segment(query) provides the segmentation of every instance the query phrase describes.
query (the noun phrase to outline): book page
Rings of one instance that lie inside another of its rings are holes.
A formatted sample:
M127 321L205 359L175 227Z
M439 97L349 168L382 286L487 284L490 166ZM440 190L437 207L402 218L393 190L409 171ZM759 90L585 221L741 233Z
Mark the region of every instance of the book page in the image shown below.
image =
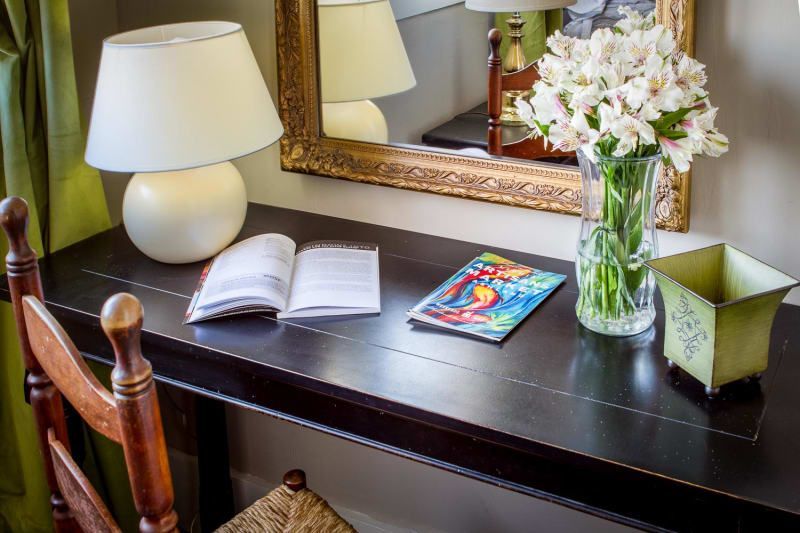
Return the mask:
M370 312L379 312L380 306L379 271L377 246L373 244L359 243L343 241L315 241L301 246L296 256L292 281L291 293L287 310L293 312L301 309L325 307L370 309Z
M197 301L197 309L213 307L223 302L260 299L279 310L284 310L288 301L296 244L292 240L283 235L273 233L255 236L231 246L219 254L213 261Z

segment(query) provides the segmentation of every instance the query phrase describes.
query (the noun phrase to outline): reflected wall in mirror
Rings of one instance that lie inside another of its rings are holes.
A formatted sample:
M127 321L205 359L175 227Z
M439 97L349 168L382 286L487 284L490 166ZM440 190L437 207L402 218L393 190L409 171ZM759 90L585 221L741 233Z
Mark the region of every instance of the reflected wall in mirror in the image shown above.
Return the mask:
M620 17L621 4L643 13L656 12L657 20L672 29L683 49L692 52L694 0L359 0L276 0L282 114L287 133L282 142L282 164L285 169L384 185L434 192L573 214L580 213L580 180L574 154L546 151L540 139L535 147L527 137L529 128L514 116L513 98L526 98L537 76L534 63L545 50L546 37L556 31L585 38L596 28L613 26ZM687 231L689 177L668 168L658 187L657 216L662 229ZM503 74L522 73L526 84L500 92L490 90L492 75L487 63L490 46L486 36L491 28L500 28L503 37L496 52ZM489 121L493 100L502 116L494 148L490 146Z

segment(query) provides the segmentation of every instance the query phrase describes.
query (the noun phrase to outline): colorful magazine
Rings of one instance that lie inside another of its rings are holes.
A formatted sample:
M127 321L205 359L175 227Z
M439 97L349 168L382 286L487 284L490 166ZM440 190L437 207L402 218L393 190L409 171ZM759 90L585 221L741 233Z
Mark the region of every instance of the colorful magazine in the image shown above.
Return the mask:
M491 253L483 253L459 271L410 310L407 314L414 320L499 342L536 307L564 281L565 275L546 272L519 264Z

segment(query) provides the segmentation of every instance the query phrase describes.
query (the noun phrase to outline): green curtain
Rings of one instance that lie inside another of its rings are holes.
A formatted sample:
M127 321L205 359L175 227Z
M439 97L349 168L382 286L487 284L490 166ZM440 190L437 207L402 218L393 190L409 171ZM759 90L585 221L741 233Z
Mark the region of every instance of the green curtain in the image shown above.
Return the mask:
M110 227L110 222L99 172L85 165L83 157L85 139L80 118L73 61L68 6L67 0L3 0L0 4L0 187L0 197L15 195L25 198L30 206L29 240L40 256L55 251ZM52 531L49 497L37 444L32 411L23 398L23 366L17 343L11 307L4 303L0 305L0 471L0 531ZM88 434L85 468L106 495L111 509L126 529L136 522L120 447L93 432ZM0 242L0 253L5 256L7 249L4 237ZM108 380L108 370L98 369L101 379Z
M546 38L557 30L561 30L563 26L563 13L561 9L556 9L547 11L531 12L525 12L520 15L527 21L523 29L523 36L522 40L525 57L528 63L538 60L546 50ZM507 36L507 26L506 21L513 15L509 13L498 13L495 17L494 26L504 31L504 37L501 43L501 57L505 57L510 40Z

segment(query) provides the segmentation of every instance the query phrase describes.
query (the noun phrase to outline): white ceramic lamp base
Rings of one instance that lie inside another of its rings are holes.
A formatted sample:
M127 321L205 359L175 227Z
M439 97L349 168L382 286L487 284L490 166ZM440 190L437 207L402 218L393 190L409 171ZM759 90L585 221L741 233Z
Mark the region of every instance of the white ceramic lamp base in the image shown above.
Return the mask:
M181 171L134 174L127 187L123 203L123 219L128 235L139 250L155 260L173 264L194 262L210 258L229 245L241 230L245 217L247 205L246 190L240 174L233 164L225 162L218 164Z
M349 102L322 103L322 128L325 135L332 138L352 140L381 144L388 144L388 128L386 120L380 109L369 99Z

